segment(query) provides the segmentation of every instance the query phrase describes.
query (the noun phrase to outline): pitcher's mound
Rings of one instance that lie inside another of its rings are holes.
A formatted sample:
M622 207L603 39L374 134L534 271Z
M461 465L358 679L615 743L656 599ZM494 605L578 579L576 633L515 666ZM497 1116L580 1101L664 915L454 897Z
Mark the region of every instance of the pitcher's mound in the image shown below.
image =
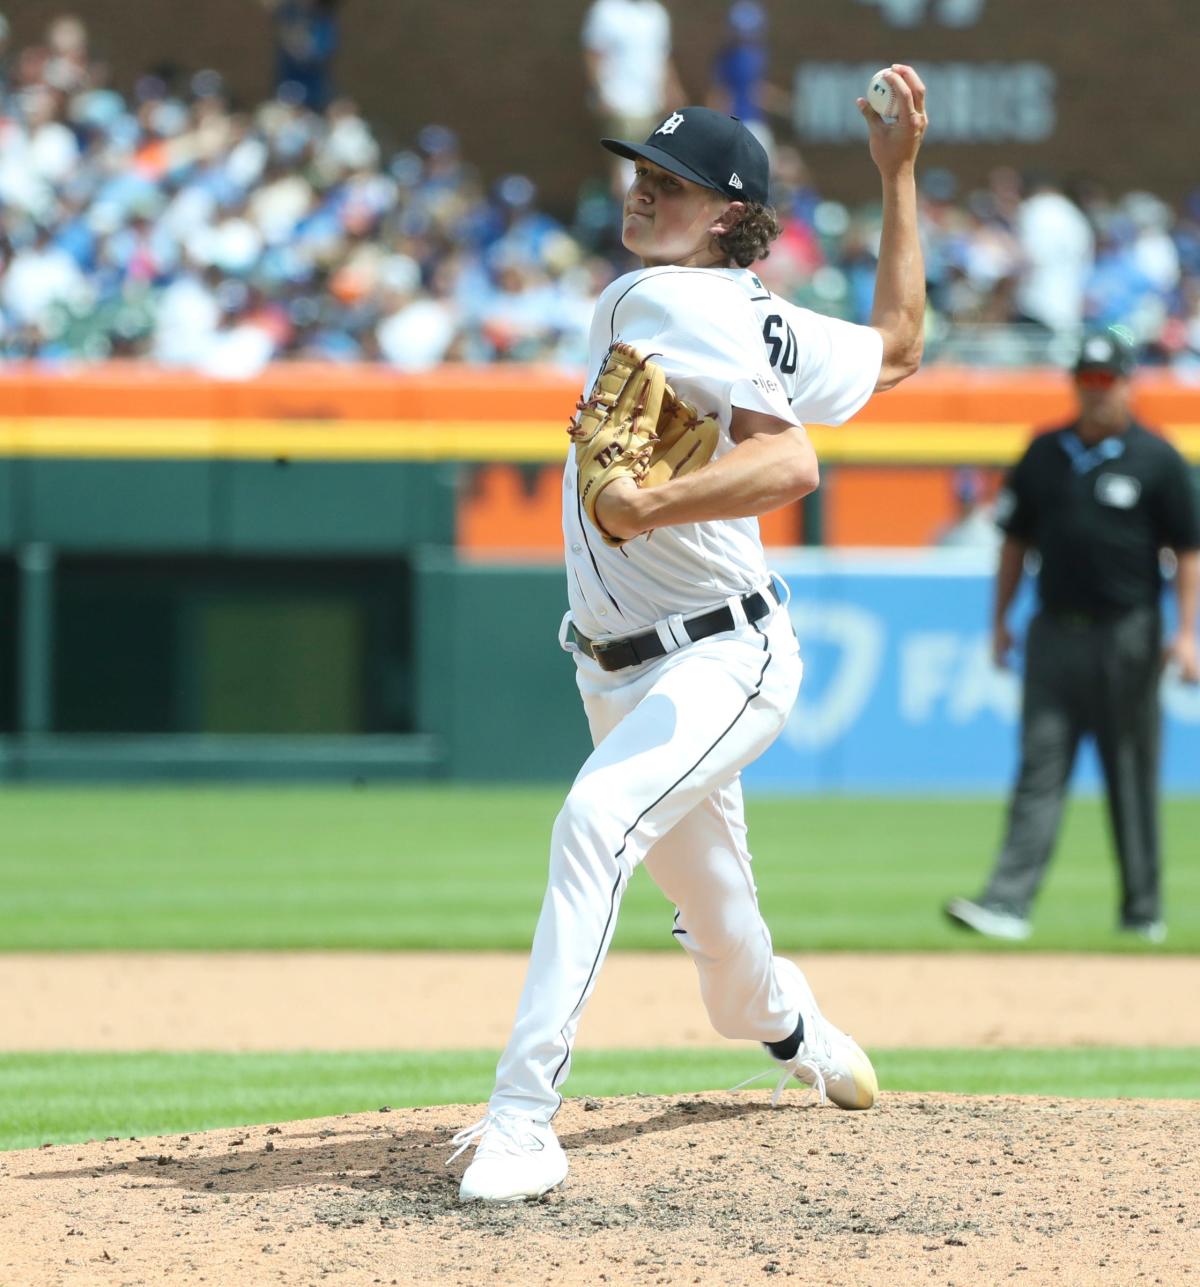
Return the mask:
M0 1155L0 1283L175 1283L516 1284L727 1284L786 1279L820 1285L924 1282L969 1284L1200 1283L1200 1105L1171 1101L1099 1101L889 1094L869 1113L840 1112L799 1088L774 1110L761 1092L567 1101L555 1122L572 1167L565 1185L539 1201L500 1207L458 1204L455 1190L467 1155L448 1168L449 1136L480 1116L477 1107L442 1106L130 1141L59 1146Z

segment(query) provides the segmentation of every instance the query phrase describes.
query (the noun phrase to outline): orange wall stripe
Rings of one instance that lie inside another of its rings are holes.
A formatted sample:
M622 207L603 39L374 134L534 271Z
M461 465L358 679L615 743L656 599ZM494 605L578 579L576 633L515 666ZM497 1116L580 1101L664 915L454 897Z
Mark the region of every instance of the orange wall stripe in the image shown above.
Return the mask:
M444 367L428 373L405 376L377 366L336 367L303 363L279 364L246 382L219 382L126 360L99 366L49 370L35 364L6 364L0 371L0 418L113 419L161 421L165 419L427 422L507 424L551 423L561 430L573 412L582 374L538 366ZM1063 373L1051 370L987 371L933 367L872 400L856 420L862 425L951 423L1045 425L1071 416L1071 383ZM1162 372L1144 372L1135 381L1134 403L1141 417L1154 424L1200 424L1200 387Z

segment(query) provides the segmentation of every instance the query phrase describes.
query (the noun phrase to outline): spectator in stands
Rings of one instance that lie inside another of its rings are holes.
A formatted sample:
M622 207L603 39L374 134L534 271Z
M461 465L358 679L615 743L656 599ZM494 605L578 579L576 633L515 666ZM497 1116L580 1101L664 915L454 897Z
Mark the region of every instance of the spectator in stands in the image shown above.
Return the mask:
M271 326L264 324L264 318L248 310L234 309L223 317L197 365L199 371L217 380L244 380L260 373L268 364L278 350Z
M646 138L670 105L683 104L686 100L671 58L671 19L661 0L594 0L585 17L582 38L585 68L595 111L604 135L621 138ZM617 157L613 172L613 192L619 198L627 188L632 166Z
M381 275L383 289L381 303L382 319L375 330L380 353L396 369L411 371L425 370L436 366L445 360L457 333L457 320L454 308L448 299L421 291L421 267L409 257L398 255L390 258Z
M998 549L1001 542L1001 533L997 524L993 504L987 499L985 479L981 471L971 468L955 470L953 477L953 493L957 513L955 520L937 535L937 544L943 547Z
M728 38L714 61L709 106L743 121L763 145L774 163L775 137L767 121L768 114L786 115L790 108L790 95L768 80L767 15L763 5L756 0L734 0L727 13Z
M7 267L0 290L0 302L9 321L33 336L48 334L54 309L85 308L94 294L87 278L73 258L54 244L50 229L45 226L35 226L28 242L17 249Z
M18 57L16 79L18 86L39 85L55 90L65 95L72 95L89 88L97 77L89 52L89 41L86 24L76 15L61 15L51 20L46 29L45 45L24 49Z
M632 263L615 236L614 207L602 181L584 187L570 230L543 208L530 178L514 173L486 185L446 126L427 124L407 149L388 155L354 102L333 98L319 111L292 87L247 111L234 111L220 73L159 68L138 78L128 99L108 86L79 19L52 21L41 44L15 53L8 82L0 78L0 355L100 359L115 353L148 354L175 365L211 365L208 353L219 342L223 372L252 370L263 354L331 361L381 360L414 369L436 360L581 362L592 299ZM995 364L1041 361L1087 316L1132 324L1147 358L1191 370L1200 366L1200 197L1177 216L1147 193L1116 199L1094 183L1078 192L1083 212L1052 190L1021 198L1014 173L1000 168L982 191L962 193L948 171L925 172L923 234L931 284L926 355ZM786 144L777 148L772 194L784 230L761 274L783 296L856 321L869 316L879 235L878 211L823 199L798 152ZM635 109L612 70L624 58L653 54L664 103L672 93L668 20L659 0L598 0L589 8L584 41L598 85L616 86L605 126L621 134L635 127L611 114ZM1094 270L1076 253L1070 300L1053 286L1061 267L1051 247L1064 227L1079 248L1094 234L1100 247ZM761 38L761 10L742 0L729 13L750 44ZM1012 327L1044 293L1057 308L1053 319ZM631 53L623 39L640 22L663 38ZM755 63L729 89L753 98ZM421 281L398 293L408 274L395 260L417 264ZM243 297L249 291L258 302L247 317Z
M301 103L316 110L325 109L332 95L332 61L338 47L338 28L336 12L339 0L262 0L273 21L275 37L275 87L287 100Z
M800 152L790 145L776 148L773 165L771 195L781 230L780 236L772 243L770 256L758 266L759 275L773 291L797 303L812 281L814 274L826 264L826 257L815 226L815 213L821 201Z
M1168 205L1148 193L1136 192L1127 194L1114 209L1105 212L1096 264L1088 284L1085 312L1089 322L1105 325L1125 324L1140 344L1156 344L1172 310L1178 303L1182 272L1178 247L1170 235L1172 216Z
M180 270L162 292L158 302L151 353L155 360L167 366L198 367L203 365L221 323L222 313L218 292L222 279L219 270L214 267L202 268L186 258Z
M1034 176L1029 180L1027 194L1018 211L1016 231L1024 261L1015 301L1022 316L1055 332L1070 334L1078 327L1083 314L1084 293L1094 260L1095 238L1085 215L1048 176Z
M993 200L988 193L973 193L968 198L955 229L947 237L946 255L948 274L947 309L956 320L1006 324L1012 314L1012 293L1021 272L1021 248L1016 238L997 213Z

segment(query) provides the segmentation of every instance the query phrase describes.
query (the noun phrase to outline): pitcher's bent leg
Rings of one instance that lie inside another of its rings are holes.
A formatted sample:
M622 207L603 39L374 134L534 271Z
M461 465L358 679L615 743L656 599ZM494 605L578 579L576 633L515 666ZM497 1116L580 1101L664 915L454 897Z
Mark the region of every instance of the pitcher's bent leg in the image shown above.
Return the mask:
M776 977L772 940L759 908L747 844L740 779L716 789L652 848L645 860L648 873L677 909L673 933L697 967L702 997L714 1029L727 1038L772 1042L787 1038L797 1027L797 1011Z
M512 1109L550 1120L562 1100L557 1089L568 1075L574 1035L609 945L627 879L651 847L718 786L729 781L774 740L794 700L799 680L799 664L789 626L790 645L774 631L695 645L669 658L645 678L645 694L635 681L636 704L599 745L583 767L555 823L551 844L549 880L513 1033L499 1064L491 1110Z

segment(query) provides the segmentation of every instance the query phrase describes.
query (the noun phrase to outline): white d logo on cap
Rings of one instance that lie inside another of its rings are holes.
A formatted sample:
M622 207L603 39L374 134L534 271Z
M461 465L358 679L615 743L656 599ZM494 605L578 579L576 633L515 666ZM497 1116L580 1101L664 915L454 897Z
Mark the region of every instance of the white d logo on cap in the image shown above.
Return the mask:
M678 129L685 119L681 113L677 112L673 112L671 116L655 131L655 134L671 135Z

